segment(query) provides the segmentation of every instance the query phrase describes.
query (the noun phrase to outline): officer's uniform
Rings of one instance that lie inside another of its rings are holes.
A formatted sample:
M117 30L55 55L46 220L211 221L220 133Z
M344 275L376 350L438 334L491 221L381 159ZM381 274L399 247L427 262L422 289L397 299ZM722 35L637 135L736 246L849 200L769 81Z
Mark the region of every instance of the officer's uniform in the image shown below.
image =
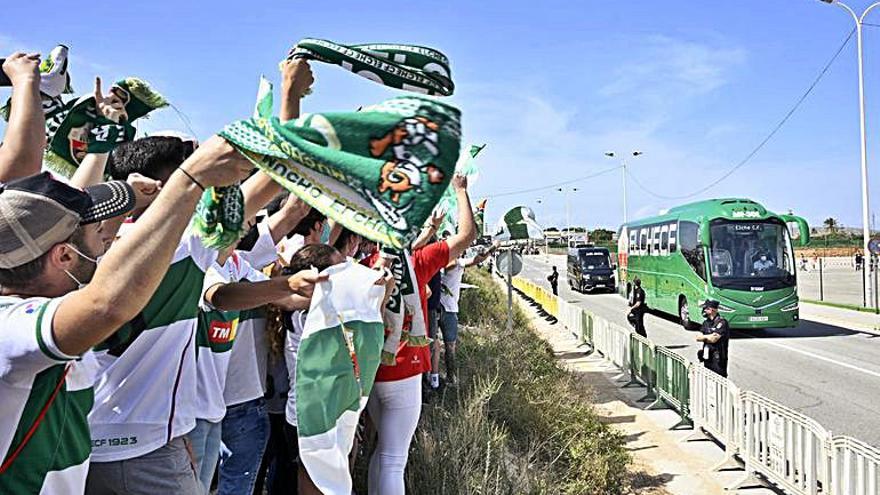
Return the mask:
M553 295L558 295L558 271L553 271L548 278L548 280L550 283Z
M637 303L641 303L639 307L630 309L633 317L633 323L635 331L639 336L647 337L644 325L644 316L647 310L646 301L646 296L645 292L641 286L639 286L634 288L631 298L630 307L634 307Z
M728 351L729 337L730 333L728 321L719 314L712 320L707 319L702 323L701 331L703 335L719 334L722 337L715 343L703 342L702 361L705 367L723 377L727 377Z

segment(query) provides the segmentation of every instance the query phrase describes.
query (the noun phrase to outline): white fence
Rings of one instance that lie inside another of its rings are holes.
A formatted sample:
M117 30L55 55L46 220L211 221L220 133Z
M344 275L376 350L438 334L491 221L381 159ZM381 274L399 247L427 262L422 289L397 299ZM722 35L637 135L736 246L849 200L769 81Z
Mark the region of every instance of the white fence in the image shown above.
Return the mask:
M841 436L833 438L831 442L832 458L831 480L832 479L831 493L835 494L858 495L876 495L880 486L880 452L858 440L848 437Z
M684 361L687 370L684 390L677 383L679 379L673 375L669 357L681 358L662 347L651 344L649 340L630 338L631 331L552 295L540 293L543 289L532 284L528 287L529 297L547 301L559 322L616 366L635 375L646 375L645 366L654 366L651 372L657 379L657 392L662 395L664 377L668 383L667 390L681 390L681 397L665 397L666 401L681 402L680 410L700 431L704 431L724 446L728 460L738 458L745 464L746 477L732 489L766 480L790 494L807 495L880 495L880 450L850 437L834 437L813 419L753 392L740 390L734 383L692 363ZM634 356L631 363L631 341L643 344ZM646 356L650 351L652 358Z

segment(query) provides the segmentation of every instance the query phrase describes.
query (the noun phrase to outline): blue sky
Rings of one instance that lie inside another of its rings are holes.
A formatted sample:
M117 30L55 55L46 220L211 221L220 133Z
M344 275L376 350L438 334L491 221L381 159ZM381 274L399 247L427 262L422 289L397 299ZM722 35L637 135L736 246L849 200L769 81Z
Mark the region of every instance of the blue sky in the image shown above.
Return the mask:
M853 22L841 9L812 0L738 0L734 2L637 1L617 2L582 1L378 2L192 2L157 0L146 2L94 2L83 8L55 0L44 2L4 2L0 36L0 54L23 48L45 52L60 42L70 45L75 89L89 91L94 74L109 80L136 75L149 81L186 115L198 137L205 138L230 121L250 115L260 73L278 82L277 63L300 37L318 37L345 43L380 41L421 44L438 48L449 56L457 89L450 102L462 108L466 142L489 143L479 160L481 175L474 189L474 199L590 175L618 164L602 156L605 150L645 152L631 164L631 173L654 193L676 197L697 190L741 160L792 106L852 29ZM792 210L816 224L831 215L850 227L861 223L855 38L785 128L746 166L697 199L726 196L750 197L777 211ZM304 111L346 110L399 94L331 66L315 64L316 91L304 101ZM572 224L617 228L622 218L620 170L571 185L580 190L569 195ZM865 26L865 37L871 190L874 205L880 205L880 93L880 27ZM533 206L542 225L558 225L566 222L564 195L554 189L490 198L488 218L495 219L513 205ZM685 201L653 198L630 181L629 217L643 216ZM141 125L141 130L187 129L176 113L168 108ZM850 0L854 7L865 8L869 1ZM867 19L880 24L880 9Z

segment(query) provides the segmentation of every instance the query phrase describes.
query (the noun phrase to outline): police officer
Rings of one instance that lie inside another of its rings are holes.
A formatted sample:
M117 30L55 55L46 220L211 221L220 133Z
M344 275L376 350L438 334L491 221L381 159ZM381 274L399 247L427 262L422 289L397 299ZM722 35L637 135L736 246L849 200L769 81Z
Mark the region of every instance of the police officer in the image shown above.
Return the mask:
M552 272L547 278L551 286L552 292L554 296L558 295L558 282L559 274L557 270L556 266L552 266Z
M641 286L641 280L637 276L633 281L633 289L629 302L630 312L627 318L634 327L636 333L641 336L647 337L644 325L644 316L647 310L646 300L646 296L645 292Z
M701 335L697 336L696 340L703 343L703 347L698 353L698 357L705 367L723 377L727 378L728 348L730 331L728 321L718 314L719 302L714 300L708 300L702 305L704 320L701 329Z

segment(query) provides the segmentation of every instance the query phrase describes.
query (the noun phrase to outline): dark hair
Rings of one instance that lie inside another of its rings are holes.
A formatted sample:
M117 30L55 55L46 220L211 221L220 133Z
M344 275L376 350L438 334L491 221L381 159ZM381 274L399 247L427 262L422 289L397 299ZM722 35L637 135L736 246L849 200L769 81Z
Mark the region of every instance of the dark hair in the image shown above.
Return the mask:
M347 247L347 245L351 239L357 237L361 237L349 229L343 228L333 246L338 250L342 251L342 249Z
M256 243L259 238L259 234L256 222L249 229L245 235L240 239L236 247L236 250L249 251L253 249Z
M637 277L635 279L634 277L633 283L638 287L642 286L641 285L641 279Z
M5 288L20 289L27 288L36 283L38 284L40 278L44 271L49 254L48 251L37 258L31 261L19 266L7 269L0 269L0 286ZM67 241L78 249L85 251L84 246L84 230L79 226Z
M338 250L331 246L326 244L310 244L302 247L292 256L289 266L285 267L284 274L294 274L300 271L309 269L313 267L320 271L326 269L334 264L332 257L339 254Z
M306 237L314 227L316 223L323 223L327 217L314 208L312 208L309 212L292 231L293 234L298 234Z
M121 144L111 152L108 168L111 176L117 180L125 180L131 173L138 173L155 180L167 181L168 177L194 151L192 144L186 143L177 137L152 136Z

